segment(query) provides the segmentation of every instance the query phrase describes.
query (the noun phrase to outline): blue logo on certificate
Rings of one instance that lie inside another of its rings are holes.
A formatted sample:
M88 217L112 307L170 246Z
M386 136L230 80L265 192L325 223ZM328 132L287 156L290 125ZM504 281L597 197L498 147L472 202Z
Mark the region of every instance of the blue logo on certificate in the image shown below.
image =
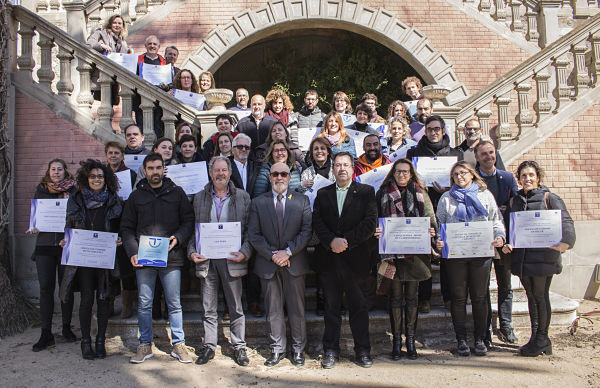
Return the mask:
M412 220L410 219L406 219L406 224L409 225L411 224Z
M99 234L97 233L93 233L93 238L96 238L96 240L99 236Z
M535 212L535 217L540 217L541 216L540 212Z
M60 206L61 202L57 201L56 203L55 201L55 206Z
M138 264L145 266L166 267L167 263L170 239L166 237L148 236L142 235L140 237L138 255Z
M222 230L223 228L223 224L219 224L218 227L218 229Z

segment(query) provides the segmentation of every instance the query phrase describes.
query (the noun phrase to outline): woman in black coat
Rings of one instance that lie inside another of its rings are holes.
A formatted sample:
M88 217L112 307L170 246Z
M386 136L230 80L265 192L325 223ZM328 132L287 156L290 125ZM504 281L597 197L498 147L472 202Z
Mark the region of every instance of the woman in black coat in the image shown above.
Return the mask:
M552 354L551 342L548 336L548 331L551 319L551 310L549 290L553 275L562 272L561 254L573 247L576 239L573 221L566 208L565 204L559 196L550 192L546 186L540 185L543 175L543 171L535 161L524 161L518 167L516 176L522 187L517 196L510 203L505 215L507 229L510 230L510 212L514 212L530 210L561 210L562 228L562 240L548 248L514 248L509 244L504 244L503 253L511 253L511 270L514 275L519 276L527 295L532 334L529 342L520 348L520 355L534 357L543 353Z
M102 232L118 232L122 206L121 199L117 196L118 184L117 179L111 168L96 160L89 159L82 162L76 178L78 189L69 199L67 205L66 228L91 230ZM76 280L78 284L81 294L79 314L82 336L81 345L83 359L105 358L106 354L105 345L105 334L108 321L108 301L110 290L110 275L109 270L98 268L87 267L65 266L65 274L61 282L60 295L62 300L68 299L69 291ZM92 309L94 301L94 291L96 294L98 331L96 336L95 353L91 346L91 325ZM64 239L59 244L64 247L66 243ZM120 246L120 239L115 243Z
M61 264L62 249L58 243L63 239L64 233L40 232L36 229L32 229L25 232L29 234L37 234L36 247L32 259L35 260L40 291L40 308L41 336L38 342L33 345L33 351L37 352L55 344L54 337L51 332L52 324L52 317L54 310L54 294L58 269L59 282L63 279L64 268ZM72 175L68 172L66 163L61 159L53 159L49 163L45 174L35 192L34 199L61 199L68 198L75 190L75 182ZM62 321L63 325L62 332L63 337L70 343L78 340L71 329L71 321L73 306L72 294L68 303L61 303Z

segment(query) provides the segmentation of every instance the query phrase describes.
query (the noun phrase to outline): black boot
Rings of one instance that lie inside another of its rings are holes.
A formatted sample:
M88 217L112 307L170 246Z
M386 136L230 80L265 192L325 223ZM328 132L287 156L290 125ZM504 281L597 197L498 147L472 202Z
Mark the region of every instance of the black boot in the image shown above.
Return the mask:
M391 308L389 313L392 333L393 335L393 341L392 352L391 356L392 360L398 360L402 357L401 353L402 343L403 312L403 308Z
M77 341L77 337L76 336L73 332L71 328L70 324L63 324L62 331L62 335L64 339L68 342L73 342Z
M418 356L416 349L415 340L414 335L407 335L406 338L406 344L407 358L411 360L415 360L419 357Z
M83 358L87 360L92 360L96 358L96 355L92 348L91 343L91 339L92 338L88 337L86 338L82 338L81 343L81 349Z
M34 344L32 349L34 352L38 352L56 344L55 343L54 337L50 329L42 329L40 338L39 338L38 342Z
M412 360L418 359L415 343L415 337L417 324L418 310L418 306L406 306L406 312L405 316L406 324L406 331L405 329L406 337L406 341L407 357Z
M103 359L106 357L105 338L103 337L99 337L97 336L95 341L95 345L96 357L99 358Z
M521 353L528 352L529 349L533 344L535 340L539 323L538 320L537 308L535 303L529 302L529 314L531 326L531 336L528 342L519 348Z

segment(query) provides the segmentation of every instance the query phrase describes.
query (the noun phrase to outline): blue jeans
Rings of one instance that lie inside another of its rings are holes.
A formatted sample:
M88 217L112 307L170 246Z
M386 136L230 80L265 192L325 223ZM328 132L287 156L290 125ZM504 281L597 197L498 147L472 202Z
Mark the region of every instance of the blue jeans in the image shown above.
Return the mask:
M184 337L182 311L180 300L181 269L172 267L163 268L153 267L145 267L136 270L136 274L138 287L138 322L140 334L140 344L148 344L152 343L153 336L152 325L152 307L157 274L160 279L163 286L165 298L168 310L169 322L171 330L172 345L185 341Z

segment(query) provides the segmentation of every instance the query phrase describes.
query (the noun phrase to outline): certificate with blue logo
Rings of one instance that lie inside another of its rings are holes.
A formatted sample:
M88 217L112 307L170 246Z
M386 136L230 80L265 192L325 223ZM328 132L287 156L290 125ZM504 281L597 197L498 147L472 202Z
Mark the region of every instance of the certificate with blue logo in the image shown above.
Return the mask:
M493 225L492 221L477 221L473 222L465 222L442 224L440 226L440 236L444 244L442 251L442 257L447 259L460 258L487 257L494 257L494 248L492 245L494 239L493 234Z
M425 182L428 187L433 187L433 182L437 182L442 187L451 187L450 178L450 172L453 166L457 161L457 156L452 157L413 157L412 161L419 176Z
M34 228L41 232L64 232L66 217L67 199L32 199L31 204L30 221L29 230Z
M379 239L379 254L431 254L431 239L429 231L430 221L430 217L391 217L389 218L379 218L379 226L382 230L382 234Z
M561 210L538 210L534 211L510 212L510 243L515 248L547 248L562 241L562 221Z
M64 265L110 269L114 269L115 256L116 252L116 244L118 237L118 233L101 232L97 231L68 228L64 230L66 243L62 252L61 264Z
M238 252L241 248L241 222L224 222L222 223L196 223L196 250L203 256L210 259L224 259L232 256L230 252Z
M149 236L141 235L140 237L137 261L139 265L158 267L166 267L168 258L170 239L166 237Z

